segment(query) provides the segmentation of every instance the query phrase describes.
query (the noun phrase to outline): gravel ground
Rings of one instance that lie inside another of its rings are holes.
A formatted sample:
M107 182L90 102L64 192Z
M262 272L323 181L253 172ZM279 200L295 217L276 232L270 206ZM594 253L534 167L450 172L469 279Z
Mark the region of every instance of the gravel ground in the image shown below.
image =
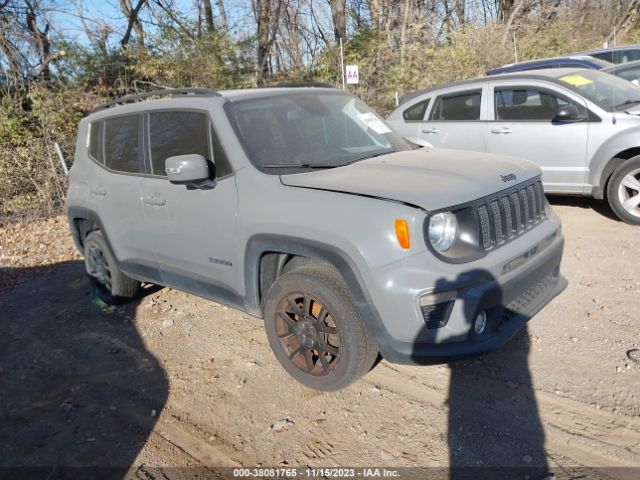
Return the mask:
M454 467L490 466L539 468L528 478L543 478L548 467L559 478L573 478L575 468L590 466L589 478L640 478L640 368L626 357L627 350L640 347L640 271L637 256L640 246L639 229L615 221L600 202L578 199L556 199L551 201L562 218L566 244L563 270L570 287L530 322L527 328L500 351L452 365L398 366L383 361L360 381L340 392L322 393L306 389L289 378L270 352L261 321L239 311L170 289L148 288L143 297L123 307L108 308L93 298L63 218L0 229L0 306L4 335L0 336L0 466L130 466L129 478L160 478L155 467L357 466L426 467L456 479ZM163 475L176 479L183 470L165 470Z

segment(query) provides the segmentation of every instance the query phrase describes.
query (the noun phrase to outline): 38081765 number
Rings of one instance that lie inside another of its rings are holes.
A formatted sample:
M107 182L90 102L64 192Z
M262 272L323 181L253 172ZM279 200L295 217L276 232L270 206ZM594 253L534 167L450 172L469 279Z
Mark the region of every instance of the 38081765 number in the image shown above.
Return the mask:
M297 476L297 469L293 468L285 468L281 469L277 468L256 468L252 469L244 468L237 468L233 470L233 477L272 477L285 477L289 478Z

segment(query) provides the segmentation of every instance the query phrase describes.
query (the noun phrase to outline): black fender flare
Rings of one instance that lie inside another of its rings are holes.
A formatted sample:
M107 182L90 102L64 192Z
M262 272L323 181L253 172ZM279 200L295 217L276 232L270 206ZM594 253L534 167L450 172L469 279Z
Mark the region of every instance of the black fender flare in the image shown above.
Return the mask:
M85 207L73 206L67 207L67 216L74 242L81 255L84 251L83 244L76 220L81 219L88 220L97 225L102 234L117 264L119 262L109 241L109 237L99 216L96 212Z
M361 275L353 262L345 252L335 246L312 240L276 234L258 234L253 236L247 241L244 259L245 292L246 300L245 308L252 313L262 317L261 302L259 288L259 271L260 259L263 254L271 252L278 252L306 257L323 261L332 265L338 270L347 284L355 305L364 321L365 327L376 343L381 353L385 356L385 341L389 335L377 310L367 290Z

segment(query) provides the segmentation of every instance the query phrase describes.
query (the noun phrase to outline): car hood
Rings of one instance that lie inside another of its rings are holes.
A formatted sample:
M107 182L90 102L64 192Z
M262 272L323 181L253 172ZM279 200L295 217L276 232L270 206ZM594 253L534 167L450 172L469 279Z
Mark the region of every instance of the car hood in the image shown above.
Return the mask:
M538 165L524 159L474 152L443 149L422 149L410 151L398 152L357 162L343 167L280 176L284 185L368 196L407 203L429 211L463 204L505 189L541 174Z

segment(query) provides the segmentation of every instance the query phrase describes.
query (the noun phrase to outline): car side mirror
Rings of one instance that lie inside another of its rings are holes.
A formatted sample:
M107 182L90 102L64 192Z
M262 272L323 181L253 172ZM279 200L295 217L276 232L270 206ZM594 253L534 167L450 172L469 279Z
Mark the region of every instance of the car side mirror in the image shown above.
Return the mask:
M578 108L574 105L568 104L570 105L564 105L557 108L555 116L553 120L555 122L569 123L580 122L586 120L586 117L579 112Z
M190 154L186 155L173 156L166 159L165 164L165 169L168 178L171 183L180 184L196 184L208 181L210 177L209 163L204 156L197 154Z

